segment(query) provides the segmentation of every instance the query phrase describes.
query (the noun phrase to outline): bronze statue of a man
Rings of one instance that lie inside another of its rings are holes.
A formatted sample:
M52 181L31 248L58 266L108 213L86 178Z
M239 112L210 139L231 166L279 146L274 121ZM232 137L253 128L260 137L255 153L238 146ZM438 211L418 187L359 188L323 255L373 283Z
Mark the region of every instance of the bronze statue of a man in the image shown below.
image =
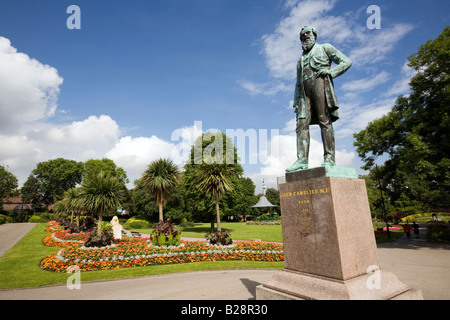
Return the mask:
M338 119L338 109L339 107L333 84L333 79L341 75L349 69L352 63L350 59L343 54L330 44L316 44L317 32L313 27L305 26L300 33L300 39L302 44L303 52L301 59L297 62L297 81L295 89L294 110L297 115L297 159L293 165L285 171L290 172L294 172L308 168L308 161L310 142L310 137L309 128L310 124L318 124L321 130L321 134L324 150L324 162L322 166L335 166L335 144L334 133L332 123ZM331 69L331 62L333 62L337 65Z

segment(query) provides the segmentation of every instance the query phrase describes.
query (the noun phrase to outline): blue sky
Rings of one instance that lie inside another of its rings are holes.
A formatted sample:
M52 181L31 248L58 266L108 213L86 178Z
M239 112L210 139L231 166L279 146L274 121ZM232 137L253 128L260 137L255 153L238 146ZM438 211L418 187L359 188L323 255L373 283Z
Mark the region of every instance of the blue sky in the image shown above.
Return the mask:
M124 168L131 180L138 178L149 162L160 157L168 157L182 164L183 153L200 131L213 128L224 131L231 129L258 134L268 131L269 156L252 158L253 149L248 146L239 150L246 176L253 178L259 193L263 177L269 187L276 187L276 180L295 159L295 116L292 109L295 80L295 65L302 52L297 36L302 26L311 25L317 28L319 43L329 42L353 60L353 66L334 82L340 105L341 119L335 123L337 165L354 167L361 173L361 163L353 146L353 134L365 128L367 123L387 113L394 104L396 96L408 93L408 80L414 73L406 64L407 58L428 40L435 39L449 22L450 3L444 0L412 1L357 1L239 0L66 1L0 0L0 164L8 166L22 184L38 162L58 157L83 161L93 158L109 157ZM319 166L323 160L319 129L313 126L310 166ZM72 3L81 9L81 29L68 30L66 20L71 16L65 11ZM370 4L379 6L381 14L381 29L368 29L366 22L370 15L365 11ZM258 149L265 141L263 135L256 140Z

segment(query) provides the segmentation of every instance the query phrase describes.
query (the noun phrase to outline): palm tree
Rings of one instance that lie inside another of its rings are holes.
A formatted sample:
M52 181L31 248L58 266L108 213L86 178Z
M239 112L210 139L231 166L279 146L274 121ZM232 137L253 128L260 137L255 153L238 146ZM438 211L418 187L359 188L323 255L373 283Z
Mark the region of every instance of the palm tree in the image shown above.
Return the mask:
M126 198L127 192L126 188L122 181L115 177L101 171L100 173L87 176L84 178L80 192L81 204L84 210L94 213L97 213L98 217L97 232L97 236L100 237L102 233L102 220L104 214L121 207Z
M198 165L195 172L196 185L199 190L206 195L215 199L216 209L217 226L218 231L221 231L219 201L222 197L225 194L233 191L233 178L236 174L236 169L233 165L223 164L208 164L204 163Z
M79 188L74 187L69 189L64 192L62 202L66 210L70 212L71 214L71 223L73 223L74 214L75 212L79 212L81 210L81 206L80 195L81 189ZM77 219L77 227L79 224L79 219Z
M160 159L150 163L146 171L142 174L141 181L144 187L147 191L155 196L159 209L159 221L163 221L163 207L167 202L170 191L178 184L180 177L179 168L172 161L165 159Z

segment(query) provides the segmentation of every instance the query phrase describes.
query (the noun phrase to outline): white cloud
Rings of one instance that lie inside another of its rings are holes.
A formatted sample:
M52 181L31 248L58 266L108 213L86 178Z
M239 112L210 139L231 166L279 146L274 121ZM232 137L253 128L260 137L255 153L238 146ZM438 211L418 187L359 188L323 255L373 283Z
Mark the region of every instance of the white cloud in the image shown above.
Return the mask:
M53 116L57 107L56 103L59 92L59 87L63 82L63 78L59 76L58 72L55 68L45 65L23 53L17 52L16 48L12 47L9 39L0 36L0 133L9 133L16 132L24 123L37 121Z
M342 89L345 91L357 91L361 92L370 90L374 88L374 87L387 82L390 78L389 74L385 71L383 71L373 77L361 79L348 82L342 85Z
M402 67L401 72L402 78L396 81L389 91L385 94L385 97L404 95L410 91L410 88L409 83L411 79L416 73L416 71L408 66L408 65L407 61Z
M352 134L357 131L364 129L368 123L385 115L390 112L395 103L396 98L386 98L388 99L379 100L373 103L369 104L365 104L354 110L351 118L344 119L345 125L339 130L338 134L343 135L343 131L342 133L341 130L351 129L351 132L346 132Z
M46 128L28 132L27 135L30 140L43 141L54 146L67 146L69 143L71 148L98 149L103 150L117 141L120 133L119 127L115 121L109 116L105 115L101 115L100 117L95 116L91 116L82 121L77 121L64 125L51 125L47 124Z
M110 149L118 142L120 131L116 122L108 116L103 115L99 117L95 116L91 116L87 119L63 125L57 125L49 123L31 123L22 127L22 132L12 135L4 135L0 134L0 163L8 165L11 170L18 178L21 184L25 181L38 162L46 161L50 159L61 157L78 161L85 161L92 158L96 159L104 157L105 153Z
M169 158L174 147L174 144L168 142L155 136L147 137L138 137L134 138L130 136L120 138L119 142L110 150L105 153L106 157L112 160L119 166L123 168L126 172L131 181L139 178L142 173L151 162L160 158Z
M411 24L400 23L390 27L384 28L375 33L365 28L355 30L355 38L359 40L359 45L355 46L350 52L349 55L353 62L353 65L357 67L362 67L368 64L374 64L384 60L389 52L394 48L395 44L409 32L414 28Z
M268 96L272 96L280 92L289 93L292 91L292 87L281 81L270 82L264 83L258 83L247 80L238 80L238 84L249 92L249 94L253 96L261 94Z

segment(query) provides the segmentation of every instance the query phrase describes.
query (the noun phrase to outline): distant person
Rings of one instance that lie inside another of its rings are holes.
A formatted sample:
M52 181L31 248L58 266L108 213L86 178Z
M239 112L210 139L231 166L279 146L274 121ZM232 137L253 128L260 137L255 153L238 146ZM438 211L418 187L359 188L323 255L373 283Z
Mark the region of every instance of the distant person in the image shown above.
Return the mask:
M416 222L413 222L413 223L412 227L414 231L415 237L417 240L419 237L419 226L420 225L416 224Z
M404 231L406 234L408 239L412 238L411 237L410 233L411 229L411 227L407 224L406 223L403 227Z
M437 217L436 213L433 213L432 216L433 221L437 221Z

